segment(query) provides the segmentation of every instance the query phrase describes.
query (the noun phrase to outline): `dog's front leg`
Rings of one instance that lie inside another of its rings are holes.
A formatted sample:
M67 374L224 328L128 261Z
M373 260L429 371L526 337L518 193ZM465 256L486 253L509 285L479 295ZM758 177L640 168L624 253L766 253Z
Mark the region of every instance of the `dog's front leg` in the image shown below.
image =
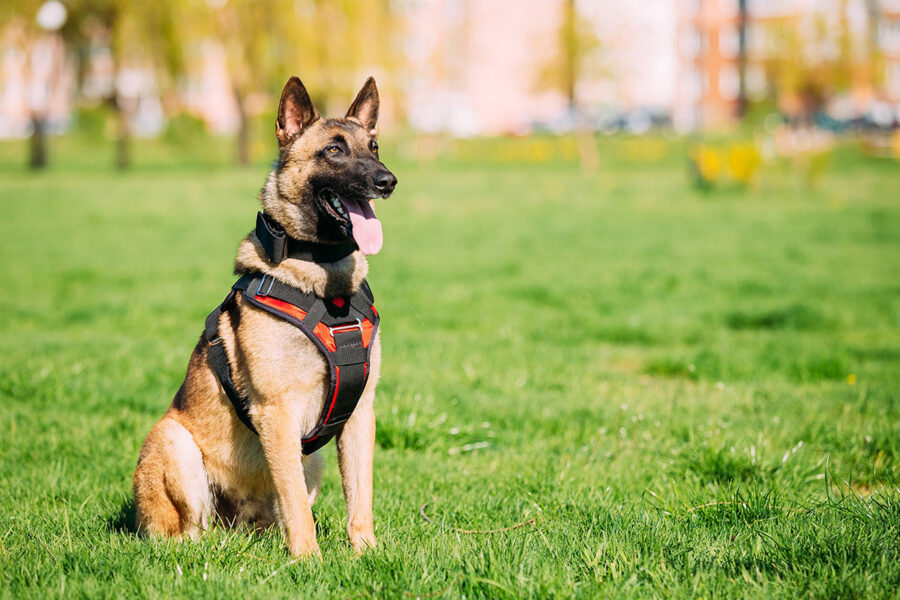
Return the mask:
M296 414L289 407L279 403L264 403L255 414L254 418L277 495L279 510L286 534L288 546L292 556L322 556L316 540L316 532L301 460L300 427Z
M348 512L348 533L351 544L357 552L362 552L367 547L375 548L376 544L374 532L372 507L373 489L373 461L375 437L374 391L374 385L365 393L337 439L337 445L339 464Z

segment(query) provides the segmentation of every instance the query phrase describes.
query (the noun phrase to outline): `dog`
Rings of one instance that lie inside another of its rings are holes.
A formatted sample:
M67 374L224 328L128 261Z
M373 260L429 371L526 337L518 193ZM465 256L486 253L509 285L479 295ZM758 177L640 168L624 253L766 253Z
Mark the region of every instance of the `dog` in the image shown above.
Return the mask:
M196 538L217 519L228 527L243 523L262 529L280 523L292 556L321 556L311 509L320 489L323 461L318 453L303 455L302 434L316 427L329 393L329 363L313 341L294 325L249 303L246 291L235 293L232 305L213 320L219 336L212 341L202 337L191 355L185 379L166 413L145 438L132 482L138 532L157 536ZM382 244L382 226L374 214L373 199L390 197L398 180L379 159L376 127L380 101L374 78L366 81L343 119L320 118L301 80L292 76L282 91L276 122L279 157L258 196L264 212L292 240L325 251L350 244L349 255L327 262L289 256L274 262L256 231L241 241L235 262L235 274L260 275L321 299L354 295L363 284L368 270L366 255L378 253ZM367 378L355 408L335 438L348 515L347 533L356 552L376 546L372 510L375 431L374 396L381 363L381 338L376 331L371 340ZM234 388L246 395L246 412L256 432L244 424L210 363L210 350L216 342L223 345Z

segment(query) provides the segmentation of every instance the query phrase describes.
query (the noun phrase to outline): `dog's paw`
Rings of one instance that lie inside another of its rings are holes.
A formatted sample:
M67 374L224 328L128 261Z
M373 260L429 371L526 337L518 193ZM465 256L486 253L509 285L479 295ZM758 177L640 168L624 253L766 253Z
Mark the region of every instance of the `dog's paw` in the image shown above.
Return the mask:
M348 534L351 545L357 553L361 553L369 549L374 549L377 545L373 529L371 524L356 526L348 524Z
M290 545L289 550L294 557L303 558L315 557L321 560L322 558L321 552L317 541L314 539L310 541L301 541Z

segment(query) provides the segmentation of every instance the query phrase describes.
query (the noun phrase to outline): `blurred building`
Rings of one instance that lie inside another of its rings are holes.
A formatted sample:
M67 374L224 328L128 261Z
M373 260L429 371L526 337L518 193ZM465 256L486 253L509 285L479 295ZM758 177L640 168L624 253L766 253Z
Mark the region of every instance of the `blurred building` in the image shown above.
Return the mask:
M807 89L783 90L777 99L780 108L788 114L802 112L810 99L803 96L818 93L823 81L831 81L831 85L841 91L829 95L830 110L842 118L858 117L877 108L878 104L889 101L887 90L877 71L878 59L883 53L877 32L884 16L884 0L749 0L747 7L747 63L746 72L747 92L751 98L759 99L765 95L771 74L766 72L773 63L794 64L794 77L807 77ZM815 73L816 69L828 69L831 77Z
M845 119L887 111L900 120L900 0L643 0L581 0L574 2L580 17L591 29L599 46L578 81L577 92L579 109L593 115L600 129L607 123L637 132L646 129L650 117L664 115L678 130L723 126L738 119L747 100L757 100L771 93L772 54L786 61L805 59L813 71L818 63L827 67L842 43L851 45L852 77L846 90L834 96L831 106ZM541 87L541 67L557 50L561 19L567 0L534 0L525 5L509 0L406 0L407 52L410 59L409 90L411 124L423 130L443 130L458 134L492 134L527 131L537 124L559 132L575 125L562 92ZM778 105L785 111L799 110L797 96L781 92ZM883 81L876 72L878 62L883 61ZM799 35L787 40L785 32Z
M679 57L676 52L679 6L677 0L645 0L641 2L583 2L576 5L584 21L596 38L595 58L583 70L583 79L578 86L580 105L587 107L597 107L601 112L620 111L627 115L642 108L653 114L670 114L678 92Z
M700 126L718 126L734 120L739 114L742 93L741 72L744 54L743 33L747 18L744 2L740 0L678 0L677 23L677 40L678 86L671 107L674 122L679 129L693 129Z
M405 24L404 48L408 72L405 78L407 114L412 126L426 132L447 131L457 135L496 134L530 131L532 121L553 119L566 109L566 101L561 93L543 88L535 75L548 55L554 51L561 16L560 3L556 0L535 0L525 5L519 0L409 0L403 4Z
M76 72L74 61L68 60L62 40L58 36L43 34L34 39L28 38L23 27L15 22L0 32L0 138L24 138L31 134L34 120L41 119L49 132L63 132L68 127L72 112L72 98L75 88Z
M883 88L885 100L896 106L900 104L900 0L880 0L876 3L877 9L875 24L877 44L884 62L884 83Z
M212 133L234 133L239 126L240 116L227 66L225 51L221 43L212 39L205 39L195 51L189 53L189 61L188 70L191 76L185 78L181 88L181 98L185 108L191 113L201 118Z
M396 76L403 111L413 128L423 132L446 132L459 136L527 133L534 130L569 131L580 121L603 131L628 130L639 134L654 124L671 123L679 131L726 125L738 118L747 102L772 96L777 70L806 63L827 66L849 48L849 81L827 90L827 110L837 118L847 121L865 115L882 124L900 123L900 0L551 0L392 0L402 23L394 37L402 47L403 63ZM186 41L187 72L179 81L177 102L167 98L167 107L177 106L202 118L212 132L231 133L238 127L239 116L222 44L209 39ZM79 101L99 101L113 92L130 98L135 133L153 135L165 124L154 71L133 64L114 77L108 45L100 32L87 48L88 59L82 69ZM10 26L0 33L0 138L28 135L33 112L34 60L40 61L40 48ZM566 10L575 10L578 28L597 42L581 57L574 89L567 89L549 74L561 54ZM52 100L43 109L56 130L66 126L71 114L75 72L71 62L62 61ZM784 113L800 112L812 91L780 87L777 102ZM259 97L254 104L267 107L272 99Z

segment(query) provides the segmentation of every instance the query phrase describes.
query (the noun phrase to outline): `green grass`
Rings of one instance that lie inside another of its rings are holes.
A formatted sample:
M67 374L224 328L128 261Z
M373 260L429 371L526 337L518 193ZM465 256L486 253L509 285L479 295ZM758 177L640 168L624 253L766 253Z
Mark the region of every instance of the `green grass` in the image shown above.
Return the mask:
M292 563L278 532L215 529L197 544L147 540L133 534L130 480L143 437L171 401L207 313L228 292L236 244L252 226L265 167L228 168L226 150L171 156L156 146L136 147L137 168L124 175L107 170L108 155L54 140L54 169L38 176L20 170L21 145L0 146L0 453L0 597L94 597L623 597L899 597L900 539L900 168L841 151L814 190L785 164L767 166L756 189L699 193L690 188L682 142L661 142L653 161L637 159L627 140L604 142L601 172L583 176L571 162L516 163L529 153L500 152L492 142L472 142L453 159L418 164L391 159L414 151L389 143L383 155L401 179L395 197L378 205L386 233L385 250L371 261L371 281L383 319L384 367L378 394L375 517L379 548L356 559L346 541L343 500L332 445L324 451L329 468L315 513L324 560ZM452 530L504 528L531 519L535 524L493 534L464 534ZM425 502L432 524L418 513Z

